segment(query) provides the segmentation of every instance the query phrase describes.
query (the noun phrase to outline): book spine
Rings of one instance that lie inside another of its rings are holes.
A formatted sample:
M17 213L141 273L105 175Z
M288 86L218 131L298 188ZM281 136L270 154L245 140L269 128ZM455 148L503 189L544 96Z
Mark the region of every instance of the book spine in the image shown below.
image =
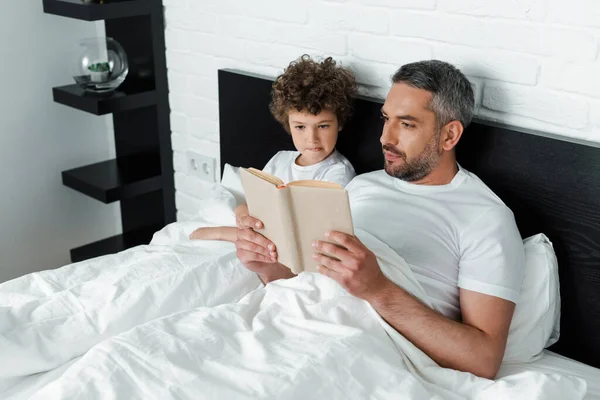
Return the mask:
M280 217L281 226L280 232L282 233L280 243L277 244L278 257L278 261L290 269L293 273L297 274L303 271L302 264L297 247L296 233L293 214L290 192L290 188L285 186L278 186L276 191L277 205L278 209L277 212Z

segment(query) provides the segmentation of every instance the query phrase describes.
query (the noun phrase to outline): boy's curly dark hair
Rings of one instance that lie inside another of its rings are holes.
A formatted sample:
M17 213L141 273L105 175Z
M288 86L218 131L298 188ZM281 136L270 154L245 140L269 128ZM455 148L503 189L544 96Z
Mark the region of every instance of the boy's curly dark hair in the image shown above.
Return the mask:
M356 80L353 73L348 69L337 65L335 60L329 57L320 62L315 61L308 55L304 55L289 64L282 75L278 76L272 86L272 100L269 107L272 114L289 133L288 111L292 110L307 111L315 116L323 110L328 110L336 114L339 126L343 126L351 114L357 90Z

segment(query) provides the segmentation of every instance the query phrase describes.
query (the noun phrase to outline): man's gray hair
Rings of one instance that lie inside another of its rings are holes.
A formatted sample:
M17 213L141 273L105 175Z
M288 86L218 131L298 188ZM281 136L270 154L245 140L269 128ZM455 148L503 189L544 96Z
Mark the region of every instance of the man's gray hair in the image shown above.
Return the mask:
M462 72L451 64L437 60L427 60L403 65L392 77L392 83L402 83L415 88L425 90L432 93L432 99L428 107L434 112L439 128L454 120L460 121L464 129L472 122L474 107L474 94L471 84Z

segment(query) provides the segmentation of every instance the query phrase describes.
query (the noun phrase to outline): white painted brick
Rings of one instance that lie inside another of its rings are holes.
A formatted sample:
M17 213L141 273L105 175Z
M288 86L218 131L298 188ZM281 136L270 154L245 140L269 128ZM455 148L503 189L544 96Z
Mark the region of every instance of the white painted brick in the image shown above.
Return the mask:
M486 47L485 30L486 23L485 20L459 16L447 16L441 17L437 14L399 11L394 13L391 18L391 30L393 34L409 38L421 38L456 44L463 44L471 46Z
M188 76L187 74L171 70L167 72L168 78L169 91L182 94L188 93L189 89L188 88Z
M183 8L187 7L187 1L183 0L163 0L163 6L166 8Z
M218 143L210 141L198 139L190 135L180 134L175 132L171 134L173 151L182 153L185 156L189 150L207 156L216 158L218 164L219 154L220 152ZM186 157L186 165L188 164Z
M304 24L308 19L308 10L310 2L306 1L288 0L262 0L260 1L244 1L245 9L245 15L263 19L287 22Z
M600 21L600 0L488 0L263 0L255 2L244 0L163 0L166 10L166 40L174 168L180 176L176 177L178 218L192 218L197 210L197 200L210 196L211 185L191 177L186 152L193 151L219 159L218 87L217 70L224 67L274 78L293 60L306 53L318 58L330 55L355 72L361 94L384 100L391 85L391 75L402 65L408 62L434 58L451 62L464 72L473 85L478 117L532 129L600 142L600 63L597 59Z
M257 64L283 68L288 65L291 61L296 59L305 53L315 56L324 55L321 53L293 46L274 44L266 44L255 42L247 42L245 52L247 60Z
M218 136L219 132L218 123L213 120L201 118L190 118L188 121L187 131L192 135L200 139L203 139L211 141L215 141L216 137L218 141Z
M596 133L596 140L594 141L600 142L600 100L591 100L590 103L590 127L592 131Z
M542 69L543 83L550 87L567 91L584 94L595 97L600 97L600 62L583 65L578 65L563 63L552 63Z
M312 27L308 29L305 27L300 27L293 26L284 29L280 34L281 37L280 42L286 44L301 47L326 53L329 55L342 55L346 54L347 48L346 39L346 35L339 33L333 33L329 31Z
M188 163L184 153L179 152L174 150L173 155L173 162L175 171L184 172L182 171L187 171L187 167Z
M387 33L389 28L389 11L383 9L354 6L338 4L324 4L316 3L311 8L311 21L322 28L334 31L358 31L370 33L381 34Z
M202 12L209 12L221 15L232 15L245 16L274 21L279 21L291 23L305 23L308 18L308 10L309 2L293 0L263 0L257 1L235 0L197 0L190 3L191 10L199 10Z
M488 50L457 46L440 45L434 48L434 58L451 63L461 70L466 75L488 79L499 80L529 85L536 85L540 68L536 59L529 56L516 53L499 50Z
M358 83L363 85L376 86L387 88L391 87L391 77L398 69L400 65L380 63L376 62L353 59L344 59L342 65L348 66L354 73Z
M191 94L196 96L208 98L209 99L218 100L218 81L217 79L201 77L197 76L189 76L188 81L187 80L189 86L188 89Z
M216 101L204 98L197 97L189 95L183 95L170 93L169 98L171 109L181 113L188 117L200 117L212 119L218 119L218 104Z
M219 34L228 37L251 40L269 43L275 43L281 34L281 31L287 27L287 25L267 22L263 20L253 19L244 17L223 15L219 17Z
M231 57L235 58L236 55L242 55L244 52L244 41L236 39L214 35L195 32L188 32L188 41L190 50L194 53L223 57Z
M220 19L219 32L228 37L248 39L268 43L275 43L292 45L314 50L326 52L332 54L346 54L346 39L344 34L333 32L316 27L312 27L308 30L306 26L300 26L266 22L261 20L235 17L225 17Z
M165 11L166 24L167 29L174 28L188 30L194 30L211 33L217 32L217 15L204 13L197 10L192 11L180 8L167 7Z
M199 12L220 15L244 15L246 10L245 1L235 0L188 0L188 12Z
M496 0L492 1L470 0L438 0L438 4L437 8L446 12L470 15L492 17L499 17L538 21L544 18L545 12L545 0L526 0L504 1Z
M189 32L178 29L165 29L165 44L167 49L175 51L187 51L188 49Z
M474 98L475 110L478 110L482 105L482 98L483 94L484 80L480 78L469 76L467 76L467 77L471 83L471 85L473 89L474 94Z
M505 113L516 114L561 126L579 129L585 128L588 123L589 104L586 99L544 89L501 83L488 83L484 85L482 103L485 108Z
M359 0L360 3L369 6L388 7L392 7L406 9L436 9L436 0Z
M548 1L548 21L553 22L571 25L577 27L585 26L596 27L600 27L600 2L596 0L574 0L566 1L554 0L552 1Z
M215 59L211 57L202 55L185 53L167 50L166 55L168 69L176 72L180 72L204 76L213 77L217 75L217 63Z
M174 132L183 133L187 133L188 131L188 120L186 116L177 112L172 112L170 115L170 122L171 130Z
M595 58L597 51L597 44L592 34L572 29L536 26L519 22L492 21L479 18L446 15L442 19L438 14L407 12L396 12L392 18L392 33L396 35L411 38L415 37L449 43L478 47L503 49L559 58L567 60L589 61Z
M356 34L350 36L350 46L352 55L361 59L401 65L407 63L431 58L432 52L428 45L420 43L415 43L407 40Z
M176 132L172 132L171 137L172 144L172 148L174 152L178 152L185 153L188 149L187 147L188 135L182 134Z
M590 61L595 59L597 51L597 44L593 35L579 30L534 26L527 24L515 24L494 22L486 24L486 39L488 46L498 48L515 51L519 51L572 61Z

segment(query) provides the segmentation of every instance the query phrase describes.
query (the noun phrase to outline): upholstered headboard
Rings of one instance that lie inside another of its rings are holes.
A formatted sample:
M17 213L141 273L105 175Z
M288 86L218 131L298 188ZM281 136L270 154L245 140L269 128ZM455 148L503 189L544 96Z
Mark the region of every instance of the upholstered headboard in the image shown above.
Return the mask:
M461 165L479 176L513 211L523 238L543 231L553 243L559 262L562 307L561 338L550 350L600 368L600 146L589 143L577 143L522 130L477 121L466 130L458 148L458 158ZM221 69L219 76L220 131L221 167L226 163L237 166L262 167L277 150L293 149L292 140L270 114L268 109L272 80L251 74ZM337 148L354 164L357 174L383 168L383 159L379 139L382 129L380 114L381 101L363 98L358 100L353 117L341 133Z

